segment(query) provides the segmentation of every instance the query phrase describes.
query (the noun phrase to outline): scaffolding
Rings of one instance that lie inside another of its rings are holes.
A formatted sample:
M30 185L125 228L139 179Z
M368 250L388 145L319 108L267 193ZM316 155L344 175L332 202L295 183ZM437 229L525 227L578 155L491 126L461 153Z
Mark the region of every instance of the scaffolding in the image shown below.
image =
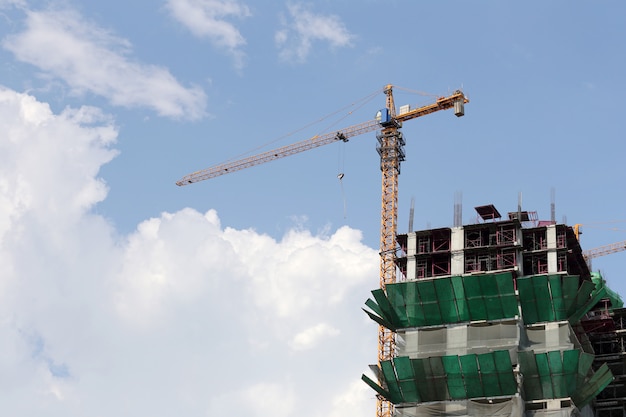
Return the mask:
M626 417L626 308L610 309L610 304L606 299L601 301L597 307L588 318L582 322L583 327L588 336L595 353L594 367L598 368L606 363L614 376L614 380L599 394L595 401L596 417Z

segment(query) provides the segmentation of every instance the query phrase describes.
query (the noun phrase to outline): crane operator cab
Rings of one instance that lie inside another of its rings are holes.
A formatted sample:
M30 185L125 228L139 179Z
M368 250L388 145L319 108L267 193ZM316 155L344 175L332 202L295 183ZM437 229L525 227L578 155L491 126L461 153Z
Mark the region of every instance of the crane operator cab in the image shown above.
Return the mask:
M390 126L394 124L394 120L392 119L388 108L383 108L376 113L376 119L382 127L386 127Z

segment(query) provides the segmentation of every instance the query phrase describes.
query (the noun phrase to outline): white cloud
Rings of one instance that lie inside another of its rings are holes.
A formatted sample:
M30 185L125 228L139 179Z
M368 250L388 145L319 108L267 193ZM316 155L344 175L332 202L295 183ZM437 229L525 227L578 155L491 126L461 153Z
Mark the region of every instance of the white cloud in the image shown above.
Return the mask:
M18 60L34 65L42 71L44 76L61 79L69 86L73 94L91 93L104 97L114 105L130 108L137 107L149 107L162 116L189 119L197 119L205 116L206 98L205 93L198 87L185 88L164 68L158 66L139 63L130 58L131 44L127 40L117 37L108 31L89 22L75 11L27 11L26 28L21 32L5 38L2 43L3 47L12 52Z
M361 416L365 416L372 413L371 400L375 397L371 389L359 380L353 382L343 391L337 393L332 399L332 410L329 417L343 417L347 415Z
M345 227L327 235L314 236L305 230L292 230L280 240L251 231L223 227L215 210L203 214L189 208L145 220L129 236L119 236L111 224L93 212L94 205L106 198L107 188L98 176L99 168L113 158L117 130L111 120L94 108L68 109L57 115L33 97L2 88L0 94L0 306L0 385L4 415L67 417L91 415L126 417L134 416L209 415L226 412L236 415L293 415L296 411L304 417L337 413L352 397L352 385L375 356L375 327L359 311L371 286L377 282L377 251L362 244L359 232ZM303 329L308 329L309 350L292 351L288 344ZM332 402L319 401L299 407L308 398L334 398L339 393L348 393ZM323 336L325 343L315 350L313 342ZM316 323L333 323L325 326L316 329Z
M2 9L14 7L25 7L26 5L26 0L0 0L0 9Z
M229 229L225 230L225 236L237 250L237 254L246 264L251 281L248 289L254 293L257 305L280 317L300 317L307 309L319 307L314 305L314 301L324 296L326 305L333 305L341 300L349 289L361 282L375 277L371 270L372 264L362 263L363 257L369 257L376 262L376 256L371 249L360 244L354 244L362 239L362 232L343 226L330 237L313 236L308 230L293 230L287 233L279 243L266 236L260 236L249 230L240 231ZM266 253L272 253L273 262L268 262L264 257Z
M340 331L327 323L320 323L297 334L290 343L290 345L295 351L307 350L315 347L325 338L332 337L338 335Z
M292 387L286 384L270 383L262 383L251 387L245 391L242 397L244 406L249 410L245 415L264 417L270 415L278 417L287 417L294 414L296 403L295 398L295 394Z
M327 42L332 48L345 47L351 46L354 37L347 29L339 17L334 15L315 14L306 5L299 3L287 4L289 16L283 23L283 28L275 33L275 42L278 48L281 59L287 61L301 63L306 61L314 42L319 41Z
M75 216L82 216L86 211L106 196L106 186L96 175L101 165L110 161L117 153L108 147L115 142L117 130L97 108L85 107L76 110L67 109L59 115L53 115L48 105L36 101L32 96L17 94L0 86L0 125L9 126L10 130L3 130L4 137L0 144L0 207L4 208L0 230L0 237L6 232L12 220L18 219L27 213L42 222L52 219L65 225ZM61 144L57 143L60 137L69 137ZM45 156L57 154L56 159ZM82 129L82 124L90 126ZM70 145L70 137L74 138Z
M246 45L246 40L234 24L228 22L226 18L245 18L251 15L249 8L244 4L236 0L167 0L166 6L173 18L180 22L197 37L209 39L215 46L226 49L233 57L236 68L242 68L245 55L242 49Z

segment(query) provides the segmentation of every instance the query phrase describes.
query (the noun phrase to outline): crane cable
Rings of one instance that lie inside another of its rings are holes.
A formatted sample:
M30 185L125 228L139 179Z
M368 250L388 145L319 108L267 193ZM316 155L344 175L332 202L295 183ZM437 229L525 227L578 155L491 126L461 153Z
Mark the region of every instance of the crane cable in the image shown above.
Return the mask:
M343 183L345 163L345 155L346 143L343 141L341 141L339 150L338 155L338 172L337 177L339 181L343 203L343 218L346 219L347 215L347 204L344 189Z
M300 132L324 121L352 107L357 106L354 110L348 111L345 115L322 130L313 136L317 136L329 130L329 129L340 121L345 119L354 113L354 111L361 108L376 97L380 95L382 89L380 88L375 91L352 103L343 107L301 127L276 138L256 147L227 159L225 163L242 158L269 146L270 145L292 136Z

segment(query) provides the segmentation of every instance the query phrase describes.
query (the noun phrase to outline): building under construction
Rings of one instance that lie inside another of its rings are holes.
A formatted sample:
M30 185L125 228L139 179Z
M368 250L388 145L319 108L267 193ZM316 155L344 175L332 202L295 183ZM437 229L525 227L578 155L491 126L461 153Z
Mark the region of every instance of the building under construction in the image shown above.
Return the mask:
M572 227L552 221L538 221L536 213L518 210L503 217L493 205L477 207L477 221L473 224L419 231L396 236L401 251L395 260L403 280L372 291L373 297L366 302L368 316L395 335L394 357L372 366L376 378L363 375L363 380L375 390L380 401L390 402L394 415L415 417L430 416L534 416L557 417L573 416L626 417L626 359L625 350L626 314L620 298L607 287L599 273L591 273Z
M384 86L385 107L377 112L375 118L336 131L323 133L279 148L196 171L181 178L176 185L183 186L213 178L375 131L382 175L381 202L380 289L373 291L374 299L367 302L369 316L379 324L378 364L373 367L377 382L364 375L363 379L377 392L377 417L391 417L392 412L407 416L532 416L540 414L550 417L577 415L609 417L624 417L624 371L623 316L620 299L608 290L600 276L591 274L573 229L553 221L538 222L534 213L517 210L504 221L493 205L478 207L478 220L475 224L415 232L397 236L398 180L401 162L405 160L405 140L400 130L404 122L449 109L459 118L465 114L464 106L470 101L460 89L431 103L414 108L403 106L396 112L392 84ZM398 268L404 278L396 283ZM400 256L396 254L397 243L401 249Z

